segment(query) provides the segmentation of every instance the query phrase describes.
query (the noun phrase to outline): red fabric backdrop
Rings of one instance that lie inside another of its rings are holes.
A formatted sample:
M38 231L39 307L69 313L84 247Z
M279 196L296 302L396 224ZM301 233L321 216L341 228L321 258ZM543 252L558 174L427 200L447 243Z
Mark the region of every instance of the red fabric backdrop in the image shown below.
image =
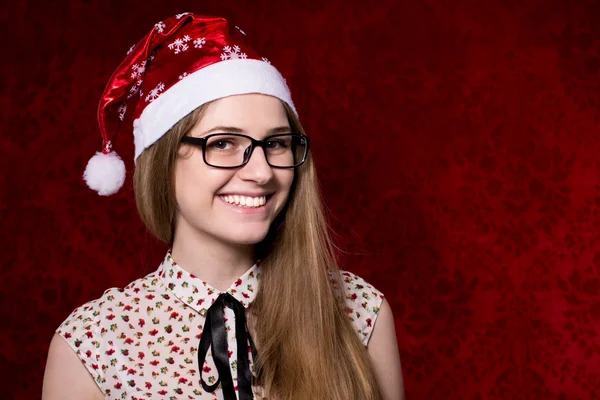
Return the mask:
M600 399L600 185L598 174L600 99L600 6L599 2L554 0L524 1L405 1L351 2L243 1L179 1L131 1L11 2L1 13L1 27L11 36L2 43L0 124L2 131L1 219L0 360L3 367L0 398L38 399L47 349L54 329L77 306L100 295L107 287L120 286L158 267L166 248L147 235L136 214L131 185L133 140L124 136L115 143L128 165L126 188L111 198L98 197L79 180L88 158L101 146L95 120L97 101L107 79L129 48L157 21L185 10L231 17L287 77L305 127L313 139L315 156L345 269L357 272L385 293L394 311L408 399Z

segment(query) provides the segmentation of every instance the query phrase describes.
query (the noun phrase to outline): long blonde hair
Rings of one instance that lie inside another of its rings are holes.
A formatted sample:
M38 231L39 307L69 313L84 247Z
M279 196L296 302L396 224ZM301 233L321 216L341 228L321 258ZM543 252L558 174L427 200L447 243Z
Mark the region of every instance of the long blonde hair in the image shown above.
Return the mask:
M257 379L255 383L263 388L265 396L270 399L371 400L382 399L366 349L362 344L345 311L343 287L321 200L313 161L310 153L304 165L297 168L288 203L273 223L267 236L257 247L257 255L262 261L263 271L258 293L249 310L254 318L255 340L258 352L256 363ZM139 214L150 232L165 243L172 244L176 206L174 182L174 164L178 154L180 139L189 133L208 105L203 105L184 118L160 139L140 155L134 175L134 191ZM292 110L283 102L293 132L306 134Z

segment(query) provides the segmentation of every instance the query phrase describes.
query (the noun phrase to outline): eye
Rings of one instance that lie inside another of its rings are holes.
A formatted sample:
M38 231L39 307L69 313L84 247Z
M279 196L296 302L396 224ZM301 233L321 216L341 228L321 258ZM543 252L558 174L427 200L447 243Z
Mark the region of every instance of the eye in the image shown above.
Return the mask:
M271 139L273 140L269 140L266 144L266 147L270 149L277 149L286 148L289 146L288 145L285 140L281 139Z
M231 146L232 144L230 141L226 140L216 140L208 145L208 147L220 150L224 150L230 148L227 146Z
M220 151L233 151L239 148L243 144L244 140L243 138L236 136L223 134L221 135L216 135L209 138L206 145L207 150Z

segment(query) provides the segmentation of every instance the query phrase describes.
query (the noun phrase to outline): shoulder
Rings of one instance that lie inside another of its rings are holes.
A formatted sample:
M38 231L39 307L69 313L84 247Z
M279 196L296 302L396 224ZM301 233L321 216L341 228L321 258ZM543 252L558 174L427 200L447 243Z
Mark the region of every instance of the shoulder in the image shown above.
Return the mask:
M384 294L364 279L358 275L348 271L342 270L340 274L345 300L346 311L361 340L365 346L367 346L375 325L375 321L379 315L384 299Z
M55 331L66 339L72 339L72 332L83 332L86 337L91 337L93 333L88 333L100 325L103 317L105 317L109 320L114 319L109 314L120 308L130 309L134 304L139 303L140 297L152 296L160 284L158 281L156 271L144 277L137 279L123 288L112 287L104 291L101 297L90 301L74 309L71 313L61 324Z
M59 399L68 400L80 399L97 400L104 399L107 394L103 389L93 378L82 364L81 361L65 341L58 334L54 334L48 349L48 353L44 375L42 391L42 400Z
M54 332L61 337L76 354L102 390L105 380L103 371L107 369L106 357L111 355L103 351L106 341L111 341L111 332L114 332L117 325L127 323L122 311L133 310L143 298L155 296L154 292L160 284L157 278L156 271L144 277L136 280L121 288L114 287L106 290L99 298L89 301L73 310L70 314L59 326Z
M383 300L381 309L377 324L375 325L371 341L368 350L376 377L379 382L385 398L394 399L404 399L404 388L401 364L393 314L390 305L387 300Z

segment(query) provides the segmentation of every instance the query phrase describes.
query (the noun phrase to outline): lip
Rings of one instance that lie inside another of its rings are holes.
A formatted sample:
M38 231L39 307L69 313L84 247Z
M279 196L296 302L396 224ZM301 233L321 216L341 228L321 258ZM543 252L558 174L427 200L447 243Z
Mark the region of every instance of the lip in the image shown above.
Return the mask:
M267 196L265 205L255 208L245 207L241 207L227 202L220 197L226 195L234 195L232 194L220 194L216 196L220 202L226 206L229 209L239 214L247 215L264 214L271 214L273 206L272 195L262 194ZM255 195L254 195L253 197L259 197ZM237 194L242 194L240 193L234 193Z

